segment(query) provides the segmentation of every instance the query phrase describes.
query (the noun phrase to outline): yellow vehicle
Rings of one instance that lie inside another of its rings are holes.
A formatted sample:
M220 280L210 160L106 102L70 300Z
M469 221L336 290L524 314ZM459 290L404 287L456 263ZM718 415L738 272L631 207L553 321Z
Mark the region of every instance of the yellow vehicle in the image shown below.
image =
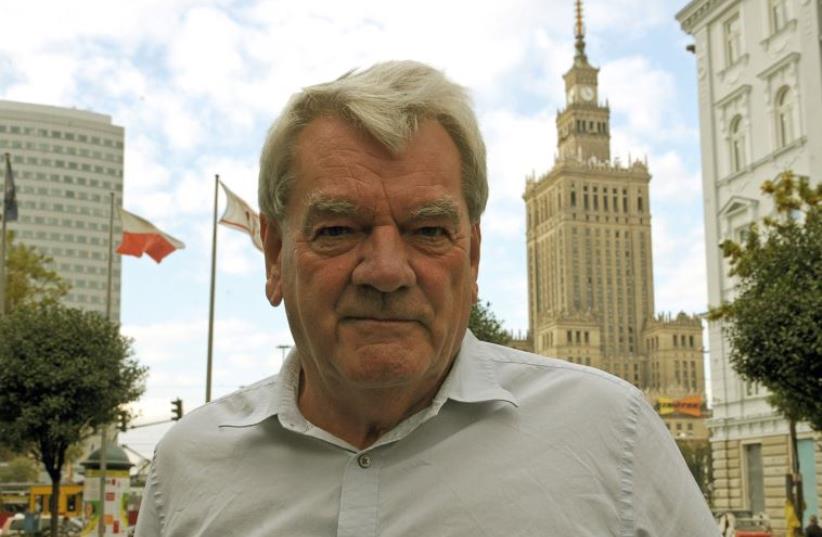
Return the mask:
M27 483L5 483L0 486L0 511L15 512L38 512L46 514L50 511L51 484ZM76 517L81 515L83 506L82 498L83 492L83 484L61 484L58 505L58 512L60 516Z

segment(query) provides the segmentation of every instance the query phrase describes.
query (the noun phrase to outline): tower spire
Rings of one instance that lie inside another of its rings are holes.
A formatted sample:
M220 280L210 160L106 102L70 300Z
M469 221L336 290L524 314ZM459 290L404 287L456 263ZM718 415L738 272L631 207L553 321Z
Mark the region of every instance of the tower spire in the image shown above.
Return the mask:
M583 7L582 0L576 0L576 22L575 26L576 46L576 54L575 59L577 60L588 61L585 52L585 30L583 16Z

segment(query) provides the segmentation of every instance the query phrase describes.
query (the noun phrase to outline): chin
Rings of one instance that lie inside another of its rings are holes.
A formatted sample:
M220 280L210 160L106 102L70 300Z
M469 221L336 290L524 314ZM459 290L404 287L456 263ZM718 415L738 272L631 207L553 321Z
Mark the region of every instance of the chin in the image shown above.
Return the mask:
M353 383L366 386L383 387L398 386L414 382L432 373L433 359L431 351L425 351L421 349L410 349L406 346L394 343L390 344L370 345L358 349L347 359L341 355L338 359L343 370L342 374Z

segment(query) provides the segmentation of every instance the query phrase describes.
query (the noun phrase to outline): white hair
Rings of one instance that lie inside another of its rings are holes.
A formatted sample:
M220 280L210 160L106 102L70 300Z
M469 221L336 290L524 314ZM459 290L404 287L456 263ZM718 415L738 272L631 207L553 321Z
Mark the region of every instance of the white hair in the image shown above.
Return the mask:
M282 221L290 190L295 179L292 166L293 152L296 139L303 128L316 117L335 115L364 130L393 153L400 153L424 119L436 119L452 138L461 155L463 192L471 221L478 222L486 206L488 195L485 146L466 90L446 78L442 72L424 64L411 61L394 61L377 64L363 71L351 71L334 81L308 87L293 95L278 118L270 128L261 153L258 194L261 211L267 218Z

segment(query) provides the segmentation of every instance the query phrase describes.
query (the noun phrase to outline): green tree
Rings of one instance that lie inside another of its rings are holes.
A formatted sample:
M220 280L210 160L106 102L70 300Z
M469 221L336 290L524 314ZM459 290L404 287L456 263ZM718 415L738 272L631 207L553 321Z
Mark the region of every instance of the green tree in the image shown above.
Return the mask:
M8 230L6 240L6 285L5 292L6 306L5 311L10 312L19 307L41 303L53 304L57 302L67 294L70 288L67 282L56 272L47 267L53 263L53 259L39 252L36 248L15 242L13 233Z
M18 483L35 481L38 477L39 473L39 467L38 463L29 457L17 455L9 461L0 466L0 483L5 483L14 482Z
M490 309L491 305L490 302L485 302L477 301L472 308L470 314L468 327L478 339L494 343L505 345L509 343L511 339L510 335L504 329L501 321L498 320Z
M707 440L703 441L693 440L677 440L677 444L684 459L696 482L708 502L711 503L712 483L713 479L712 466L712 455L710 444Z
M0 435L8 445L20 452L29 452L42 462L52 481L51 505L53 537L57 531L57 502L62 471L69 447L80 441L94 429L116 420L120 406L135 400L143 393L146 370L132 358L131 341L119 334L119 326L98 314L55 304L21 307L0 319L0 409Z
M52 258L40 253L36 248L15 242L15 233L9 229L6 234L5 301L5 312L10 312L19 307L41 303L50 304L56 303L68 293L70 286L58 273L48 268L53 262ZM10 460L21 455L10 452L9 447L4 445L5 440L0 437L0 460Z
M772 393L771 403L791 420L808 421L815 430L822 429L822 292L822 184L812 188L806 178L798 179L788 171L775 180L765 182L761 189L774 200L777 215L765 219L762 228L755 224L750 226L743 244L730 241L723 242L721 248L730 265L730 274L736 278L735 299L710 311L709 319L725 321L723 329L731 345L730 362L743 379L760 383Z

